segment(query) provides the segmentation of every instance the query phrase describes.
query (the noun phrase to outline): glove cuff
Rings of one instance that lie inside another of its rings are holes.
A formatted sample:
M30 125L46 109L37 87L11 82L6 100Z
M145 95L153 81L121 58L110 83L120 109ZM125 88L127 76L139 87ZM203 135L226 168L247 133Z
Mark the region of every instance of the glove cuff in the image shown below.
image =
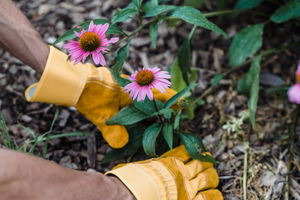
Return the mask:
M74 106L77 102L84 87L88 69L88 66L80 63L74 66L73 62L67 61L68 57L66 54L60 51L52 46L50 46L50 50L45 68L39 83L36 83L28 87L25 92L25 96L28 102L42 102L51 103L59 105L70 106Z
M133 164L129 164L125 166L108 172L104 175L114 175L118 177L124 184L133 194L136 198L138 200L160 200L160 197L159 190L153 179L145 172L135 165Z

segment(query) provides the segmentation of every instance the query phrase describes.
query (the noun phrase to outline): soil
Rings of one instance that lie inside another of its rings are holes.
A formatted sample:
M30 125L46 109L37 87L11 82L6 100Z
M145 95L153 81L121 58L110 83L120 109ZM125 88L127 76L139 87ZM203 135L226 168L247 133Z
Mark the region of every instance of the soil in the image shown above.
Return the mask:
M249 128L249 123L242 123L238 133L228 132L222 128L232 117L239 118L238 114L243 111L248 112L247 104L248 100L246 96L238 94L236 90L238 81L248 71L250 64L246 65L223 79L214 90L204 98L206 103L195 110L195 116L193 120L183 120L180 126L181 130L198 134L203 140L207 149L217 160L216 168L220 178L219 190L223 193L225 199L237 200L243 198L243 183L245 147L244 141L249 140L249 147L247 177L247 199L264 199L271 195L270 199L283 199L286 189L282 183L286 181L287 173L292 175L290 199L300 199L299 164L298 148L300 148L300 125L296 122L296 139L293 148L295 155L290 173L286 169L291 143L287 140L296 106L274 94L267 94L267 90L276 86L290 86L295 82L294 75L298 62L299 49L291 49L264 57L261 63L261 77L255 129ZM33 70L7 52L0 48L0 109L6 121L11 136L19 146L31 140L33 136L21 127L21 124L33 131L37 137L50 130L57 106L51 104L27 102L24 96L24 92L27 87L39 80L40 76ZM95 134L90 136L82 135L49 140L46 158L66 167L78 170L94 169L100 172L105 172L111 169L118 163L148 159L142 148L128 158L119 159L108 163L101 163L102 159L111 149L104 140L96 126L74 108L60 107L59 115L53 127L51 135L81 131ZM96 18L111 19L115 9L125 7L131 1L117 0L71 0L67 1L55 0L46 1L42 0L33 0L25 1L15 0L17 5L32 23L35 28L49 44L69 29L85 21ZM217 73L224 72L230 69L228 56L229 48L233 36L240 30L249 25L266 22L267 18L257 14L248 12L240 14L234 18L229 15L208 18L231 36L231 40L203 28L198 28L192 43L192 66L201 69L198 73L198 85L195 91L196 96L200 96L211 84L213 76ZM127 60L124 66L123 73L128 74L143 67L156 66L166 69L173 64L178 48L192 29L192 25L182 22L174 28L167 28L167 22L160 23L156 50L152 47L148 29L142 30L132 42ZM299 41L299 35L296 34L299 29L299 21L292 20L282 24L268 23L264 29L262 50L276 48L284 44ZM279 6L269 1L265 1L254 10L270 15ZM119 27L129 33L138 28L138 23L132 19L122 23L116 23ZM203 4L200 9L202 13L217 11L218 5L216 0L210 0ZM35 149L34 154L39 157L45 143L41 142ZM107 66L112 66L114 52L106 55ZM225 10L230 10L234 8L234 0L228 0ZM173 0L171 5L182 5L182 0ZM59 43L56 47L66 52ZM293 26L298 23L298 27Z

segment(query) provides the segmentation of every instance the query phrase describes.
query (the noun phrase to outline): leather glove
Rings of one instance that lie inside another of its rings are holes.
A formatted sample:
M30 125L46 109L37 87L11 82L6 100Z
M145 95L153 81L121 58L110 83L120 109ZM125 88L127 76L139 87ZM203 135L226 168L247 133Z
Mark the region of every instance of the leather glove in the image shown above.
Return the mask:
M99 129L101 131L104 138L112 148L122 148L128 141L128 134L124 126L116 125L107 126L104 121L109 119L117 113L122 108L132 103L132 99L130 98L128 93L124 93L124 89L115 82L111 74L107 68L103 67L96 68L95 66L89 63L85 64L79 63L74 66L72 62L67 61L68 56L51 45L45 69L39 82L29 86L25 92L26 99L30 102L43 102L66 106L74 106L83 114L89 118ZM170 89L163 94L154 88L153 92L155 99L165 102L176 93L174 90Z
M223 200L223 196L219 190L215 189L219 183L219 178L215 169L213 169L213 164L192 159L183 145L162 155L161 158L153 159L134 163L117 165L113 170L106 173L106 175L115 175L120 179L138 200Z

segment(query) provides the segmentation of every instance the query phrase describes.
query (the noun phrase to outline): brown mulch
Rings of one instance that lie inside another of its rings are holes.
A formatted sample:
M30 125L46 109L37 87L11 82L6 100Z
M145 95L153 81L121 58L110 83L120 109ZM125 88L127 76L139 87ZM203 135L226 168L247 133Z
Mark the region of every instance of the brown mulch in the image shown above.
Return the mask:
M242 124L239 133L228 133L222 128L225 123L233 117L239 118L238 114L242 111L247 111L247 97L236 93L237 81L247 72L249 65L231 74L220 82L218 86L212 93L205 97L206 104L196 109L194 120L183 120L180 129L201 135L207 148L211 152L218 162L216 168L220 177L220 183L218 187L226 199L243 199L242 181L244 156L245 150L243 142L246 137L250 137L250 147L248 163L248 199L264 199L266 195L274 194L272 199L283 199L285 189L282 183L286 179L285 172L288 155L289 143L284 140L282 136L287 135L291 124L295 106L275 95L267 95L266 91L276 84L291 85L294 81L294 72L298 63L299 50L287 50L275 55L271 55L263 59L261 63L261 70L262 78L260 86L259 101L256 116L256 128L251 132L248 124ZM0 48L0 109L5 118L11 135L18 145L22 145L32 139L31 134L21 128L20 124L30 129L38 136L49 131L57 106L43 103L29 103L25 100L24 91L29 85L38 81L40 77L37 73L7 52ZM60 112L51 134L69 133L76 131L96 133L92 136L76 136L50 140L46 157L66 167L81 170L94 169L101 172L108 171L117 164L129 160L125 158L102 164L101 160L110 149L95 126L74 108L60 107ZM119 7L125 7L131 1L117 0L100 1L96 0L76 0L24 1L16 0L16 4L29 19L35 28L49 44L53 42L67 30L85 21L96 18L102 18L111 19L114 10ZM182 23L175 28L167 28L167 23L163 22L159 27L159 31L156 50L151 44L148 29L142 30L132 42L127 60L124 66L124 73L129 74L143 66L156 66L166 69L173 64L178 48L189 33L193 25ZM210 86L214 74L230 69L228 57L228 53L231 40L202 28L198 28L192 46L192 66L214 72L198 72L198 79L199 84L194 92L199 96ZM269 23L264 30L263 50L277 47L298 37L288 23L285 27ZM264 22L266 18L248 13L240 14L238 18L232 19L228 16L209 18L232 37L237 32L248 25ZM292 194L291 199L296 199L300 194L299 177L300 173L294 169L292 184ZM201 12L211 12L217 10L217 0L212 0L205 3L201 8ZM121 28L129 33L138 27L137 23L131 20L118 24ZM140 160L148 158L141 148L130 160ZM268 14L272 8L268 2L264 2L258 9ZM113 53L106 55L107 66L113 66ZM300 127L297 126L295 148L299 148L299 141ZM36 148L34 154L40 156L44 144L40 143ZM228 9L234 9L233 1L229 1ZM175 5L180 5L183 1L171 1ZM56 47L64 50L61 43ZM275 83L270 78L276 78Z

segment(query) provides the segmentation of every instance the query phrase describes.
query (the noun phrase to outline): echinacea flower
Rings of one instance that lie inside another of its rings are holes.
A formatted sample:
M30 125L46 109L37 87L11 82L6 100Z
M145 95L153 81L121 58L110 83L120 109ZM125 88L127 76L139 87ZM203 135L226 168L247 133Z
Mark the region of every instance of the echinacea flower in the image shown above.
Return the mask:
M70 61L76 60L74 64L75 65L82 60L83 64L84 63L87 57L91 54L94 62L103 66L105 66L106 62L104 56L100 53L101 51L105 52L109 50L110 49L104 48L107 46L111 43L115 43L120 39L116 37L109 40L106 37L105 33L109 27L109 23L107 23L103 25L94 25L93 21L91 21L89 25L88 32L85 31L82 27L78 26L77 28L83 29L78 34L75 30L74 33L79 37L79 41L75 41L69 40L67 41L71 42L62 46L67 49L69 51Z
M292 86L288 91L287 93L288 95L289 101L293 103L300 104L300 60L297 68L297 69L295 73L296 77L296 81L297 83Z
M155 88L161 92L161 93L165 93L166 91L164 88L168 89L171 85L171 82L165 79L171 79L171 75L169 75L167 71L159 71L161 70L157 67L151 68L146 68L144 67L142 71L139 72L137 71L128 78L132 80L135 81L129 84L124 87L125 91L125 93L130 92L130 98L136 99L136 96L138 102L145 99L146 95L151 100L153 100L153 93L151 89Z

